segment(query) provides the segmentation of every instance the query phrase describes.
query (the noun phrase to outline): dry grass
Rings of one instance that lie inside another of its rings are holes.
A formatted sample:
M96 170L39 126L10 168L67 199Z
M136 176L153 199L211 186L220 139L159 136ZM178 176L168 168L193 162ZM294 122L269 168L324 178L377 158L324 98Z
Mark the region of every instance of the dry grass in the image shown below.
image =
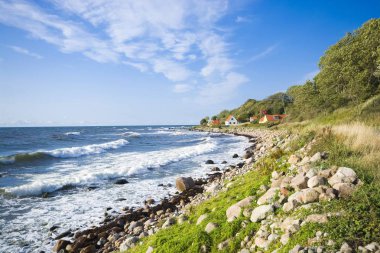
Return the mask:
M343 141L349 148L362 154L361 162L364 168L374 177L376 181L380 183L380 132L378 128L368 126L361 123L352 123L350 124L340 125L332 127L332 131L343 140Z

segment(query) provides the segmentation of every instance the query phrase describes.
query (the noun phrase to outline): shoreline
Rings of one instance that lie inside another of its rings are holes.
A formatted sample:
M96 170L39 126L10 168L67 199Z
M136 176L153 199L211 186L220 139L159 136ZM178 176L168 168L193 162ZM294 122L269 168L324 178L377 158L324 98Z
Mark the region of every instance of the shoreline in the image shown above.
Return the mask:
M189 206L196 205L208 199L211 195L215 195L218 191L224 180L230 180L235 177L244 174L252 169L252 164L259 158L266 154L273 145L272 139L285 133L282 131L275 131L260 129L223 129L224 131L213 128L191 129L189 131L199 131L226 134L231 134L248 138L250 143L249 147L244 150L244 154L239 154L238 157L242 157L243 161L239 159L237 164L231 164L224 170L214 168L208 173L206 178L200 178L193 180L193 187L160 200L157 204L153 199L144 200L145 206L137 208L124 208L120 210L122 213L116 216L105 216L104 220L99 226L93 227L77 232L73 237L71 231L64 232L55 238L56 242L53 251L56 252L77 252L81 253L92 252L111 252L121 250L125 250L136 244L140 239L154 234L158 231L174 223L174 217L184 216Z

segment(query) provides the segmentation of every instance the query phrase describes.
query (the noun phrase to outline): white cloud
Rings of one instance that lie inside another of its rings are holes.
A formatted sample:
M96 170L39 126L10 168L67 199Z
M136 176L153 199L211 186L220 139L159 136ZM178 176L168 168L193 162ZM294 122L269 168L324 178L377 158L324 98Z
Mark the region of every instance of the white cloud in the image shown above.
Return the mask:
M174 84L173 91L175 93L185 93L190 91L194 88L190 85L186 84L176 84L175 86Z
M43 57L40 55L36 53L31 52L28 50L24 48L16 46L9 46L9 48L10 48L15 52L22 54L38 59L42 59Z
M244 23L251 22L251 19L247 17L239 16L237 16L235 20L236 23Z
M111 62L124 64L137 69L142 72L152 71L163 75L172 82L188 82L199 79L199 83L208 83L212 80L222 80L216 86L232 92L243 82L242 75L236 72L235 65L230 53L230 46L225 37L225 30L219 29L217 23L228 11L228 0L212 0L208 1L188 0L167 0L164 5L161 0L142 1L128 0L80 0L46 0L55 8L44 8L36 2L33 3L21 0L0 1L0 23L19 28L26 31L33 37L56 46L64 53L80 53L95 61L103 63ZM174 92L183 91L186 86L174 85ZM237 22L245 21L243 17L238 17ZM231 79L237 79L236 85L232 83ZM212 86L208 84L205 88Z
M229 72L221 81L217 82L209 83L205 86L201 88L200 95L197 102L204 104L216 104L227 101L234 97L236 93L237 88L250 80L247 77L241 74L234 72Z
M274 44L276 45L272 45L267 48L261 52L253 56L249 59L249 62L252 62L265 57L275 50L277 48L278 44Z

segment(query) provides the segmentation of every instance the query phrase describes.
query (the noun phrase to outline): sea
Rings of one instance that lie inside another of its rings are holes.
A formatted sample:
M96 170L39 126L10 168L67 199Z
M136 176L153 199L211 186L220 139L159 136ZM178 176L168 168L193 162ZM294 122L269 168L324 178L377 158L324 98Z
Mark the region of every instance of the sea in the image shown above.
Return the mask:
M188 126L94 126L92 127L44 127L0 128L0 252L51 252L54 245L56 236L66 231L78 231L100 224L104 219L105 211L111 215L118 215L123 207L140 207L147 198L152 198L158 201L163 198L175 193L175 179L180 176L205 177L212 167L223 169L230 164L236 164L240 158L232 159L233 154L242 152L249 144L245 137L222 134L190 131ZM121 179L128 180L127 184L114 184ZM214 165L204 164L207 159L214 160ZM221 162L227 160L227 165Z

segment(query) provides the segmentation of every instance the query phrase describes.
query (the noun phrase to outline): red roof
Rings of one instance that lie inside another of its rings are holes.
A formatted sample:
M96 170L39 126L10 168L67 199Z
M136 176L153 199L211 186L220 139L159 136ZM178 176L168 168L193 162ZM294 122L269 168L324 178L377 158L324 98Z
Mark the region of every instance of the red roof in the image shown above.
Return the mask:
M213 125L219 125L220 124L220 120L218 119L214 120L212 120L211 123Z
M268 121L276 121L281 120L287 117L289 115L283 114L278 114L272 115L266 114L268 115L264 115L260 120L260 122L264 121L265 116L267 120ZM278 117L276 120L276 116Z
M233 116L234 115L230 115L226 118L226 121L232 120L231 119Z

